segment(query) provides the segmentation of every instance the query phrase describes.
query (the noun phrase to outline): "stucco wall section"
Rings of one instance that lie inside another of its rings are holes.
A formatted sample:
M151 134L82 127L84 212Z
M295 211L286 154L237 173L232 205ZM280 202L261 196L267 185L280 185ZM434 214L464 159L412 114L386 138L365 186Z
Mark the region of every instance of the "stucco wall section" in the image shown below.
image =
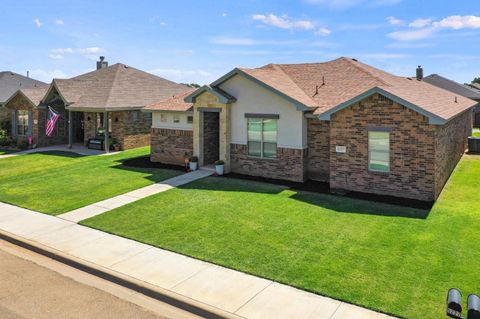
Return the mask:
M332 115L330 126L330 186L332 190L348 190L409 198L430 201L435 199L435 126L429 124L427 118L390 100L383 98L377 94ZM390 140L390 173L371 172L368 168L368 126L382 127L391 129ZM337 146L346 146L347 150L345 154L336 153L335 148Z
M220 88L236 98L236 102L232 103L231 114L232 121L231 126L231 144L247 144L247 120L244 113L256 113L279 114L278 127L278 146L285 148L294 148L303 149L307 147L305 120L302 111L298 111L294 105L278 95L250 80L240 75L237 75L221 84Z
M183 130L193 130L193 123L187 123L187 116L193 116L193 112L165 112L153 111L152 114L152 128L176 129ZM174 123L174 119L175 115L179 119L179 123ZM162 114L164 120L162 122Z

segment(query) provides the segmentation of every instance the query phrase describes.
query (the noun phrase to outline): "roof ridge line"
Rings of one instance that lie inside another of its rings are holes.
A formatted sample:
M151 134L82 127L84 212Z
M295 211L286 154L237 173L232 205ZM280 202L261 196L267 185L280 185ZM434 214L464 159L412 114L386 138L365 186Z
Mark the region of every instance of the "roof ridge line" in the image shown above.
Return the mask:
M125 67L126 65L119 63L116 64L119 66L115 71L114 77L112 82L111 80L111 87L109 88L107 98L105 104L106 105L108 106L111 98L111 94L113 90L115 83L117 80L118 75L121 66Z
M310 96L300 87L298 85L282 68L279 64L272 64L272 65L280 70L286 77L290 79L293 84L302 92L304 93L306 97L307 97L318 106L318 103Z
M362 67L356 63L352 60L344 57L343 59L347 61L356 68L361 71L371 76L382 83L383 84L388 86L392 86L392 85L384 80L373 74L368 70ZM357 60L356 62L358 62ZM382 71L381 69L380 71ZM395 76L394 74L393 76Z

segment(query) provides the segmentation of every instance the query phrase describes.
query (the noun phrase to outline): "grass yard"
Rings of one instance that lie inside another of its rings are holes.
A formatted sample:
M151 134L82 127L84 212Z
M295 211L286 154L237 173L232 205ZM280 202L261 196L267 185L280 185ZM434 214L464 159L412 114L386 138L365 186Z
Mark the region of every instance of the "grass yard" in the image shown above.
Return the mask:
M297 192L275 185L226 178L210 177L150 197L81 222L86 225L235 269L278 281L300 288L399 316L419 319L444 317L446 292L450 287L457 287L467 294L480 292L479 270L480 258L480 208L478 192L480 188L480 157L465 156L436 204L428 215L425 211L327 195Z
M472 136L476 137L480 137L480 129L473 129L473 131Z
M183 173L179 171L160 169L145 169L126 167L121 164L122 160L149 154L149 148L140 148L106 156L81 156L67 152L54 152L30 154L0 159L0 201L27 208L49 214L56 215L145 186Z

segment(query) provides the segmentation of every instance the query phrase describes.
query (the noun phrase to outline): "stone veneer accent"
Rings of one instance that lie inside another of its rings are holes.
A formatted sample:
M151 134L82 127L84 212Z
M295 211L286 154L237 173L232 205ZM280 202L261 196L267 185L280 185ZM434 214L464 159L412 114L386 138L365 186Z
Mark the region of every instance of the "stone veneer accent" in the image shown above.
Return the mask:
M119 112L110 112L109 114L111 126L111 137L121 144L122 149L128 149L150 145L150 140L151 118L145 113L138 111L121 111ZM85 144L89 141L87 140L96 136L97 116L101 113L88 112L84 112L84 140ZM138 112L138 119L134 119L134 112Z
M57 122L56 127L51 137L47 137L45 134L46 123L47 119L48 109L44 108L40 109L32 106L32 105L23 95L17 94L5 107L12 111L19 110L26 110L30 112L32 118L31 123L32 125L31 134L33 142L38 147L53 145L64 144L68 143L68 123L65 109L64 109L63 105L55 104L50 105L60 114L61 118ZM23 141L28 141L28 136L16 136L17 143L21 143Z
M230 126L231 118L231 104L227 104L219 103L218 98L209 92L206 92L197 97L194 104L193 123L193 154L199 158L199 164L200 166L204 165L204 147L203 143L204 135L204 116L202 116L203 111L198 108L217 108L221 110L219 113L219 154L218 159L225 161L224 172L226 173L230 172L230 156L231 152L230 150L231 130Z
M308 154L306 163L307 167L306 170L308 179L324 182L329 182L330 160L330 126L328 121L324 121L309 118L307 121L308 123L307 131L308 147Z
M274 179L280 179L301 182L305 181L305 174L306 150L299 149L277 148L277 158L273 159L248 156L247 145L239 144L231 144L231 153L230 157L231 161L231 172L242 174Z
M184 158L192 155L193 151L193 132L188 130L152 128L151 133L151 162L159 162L167 164L184 165Z
M437 127L436 134L435 157L435 199L439 196L441 191L457 164L468 147L468 137L471 136L472 128L472 112L466 111L448 122L447 124Z

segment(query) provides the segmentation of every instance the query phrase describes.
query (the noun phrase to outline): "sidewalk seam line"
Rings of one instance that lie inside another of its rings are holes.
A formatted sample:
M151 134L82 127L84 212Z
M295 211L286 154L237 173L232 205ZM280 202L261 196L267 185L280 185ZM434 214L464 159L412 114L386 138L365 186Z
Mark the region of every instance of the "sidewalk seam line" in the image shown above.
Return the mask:
M335 310L332 314L329 319L335 318L334 317L335 315L342 304L344 304L344 302L340 302L336 309Z
M266 289L273 284L273 281L270 281L270 283L264 287L264 288L259 291L253 296L250 298L243 304L232 313L237 314L238 310L239 311L256 297Z

